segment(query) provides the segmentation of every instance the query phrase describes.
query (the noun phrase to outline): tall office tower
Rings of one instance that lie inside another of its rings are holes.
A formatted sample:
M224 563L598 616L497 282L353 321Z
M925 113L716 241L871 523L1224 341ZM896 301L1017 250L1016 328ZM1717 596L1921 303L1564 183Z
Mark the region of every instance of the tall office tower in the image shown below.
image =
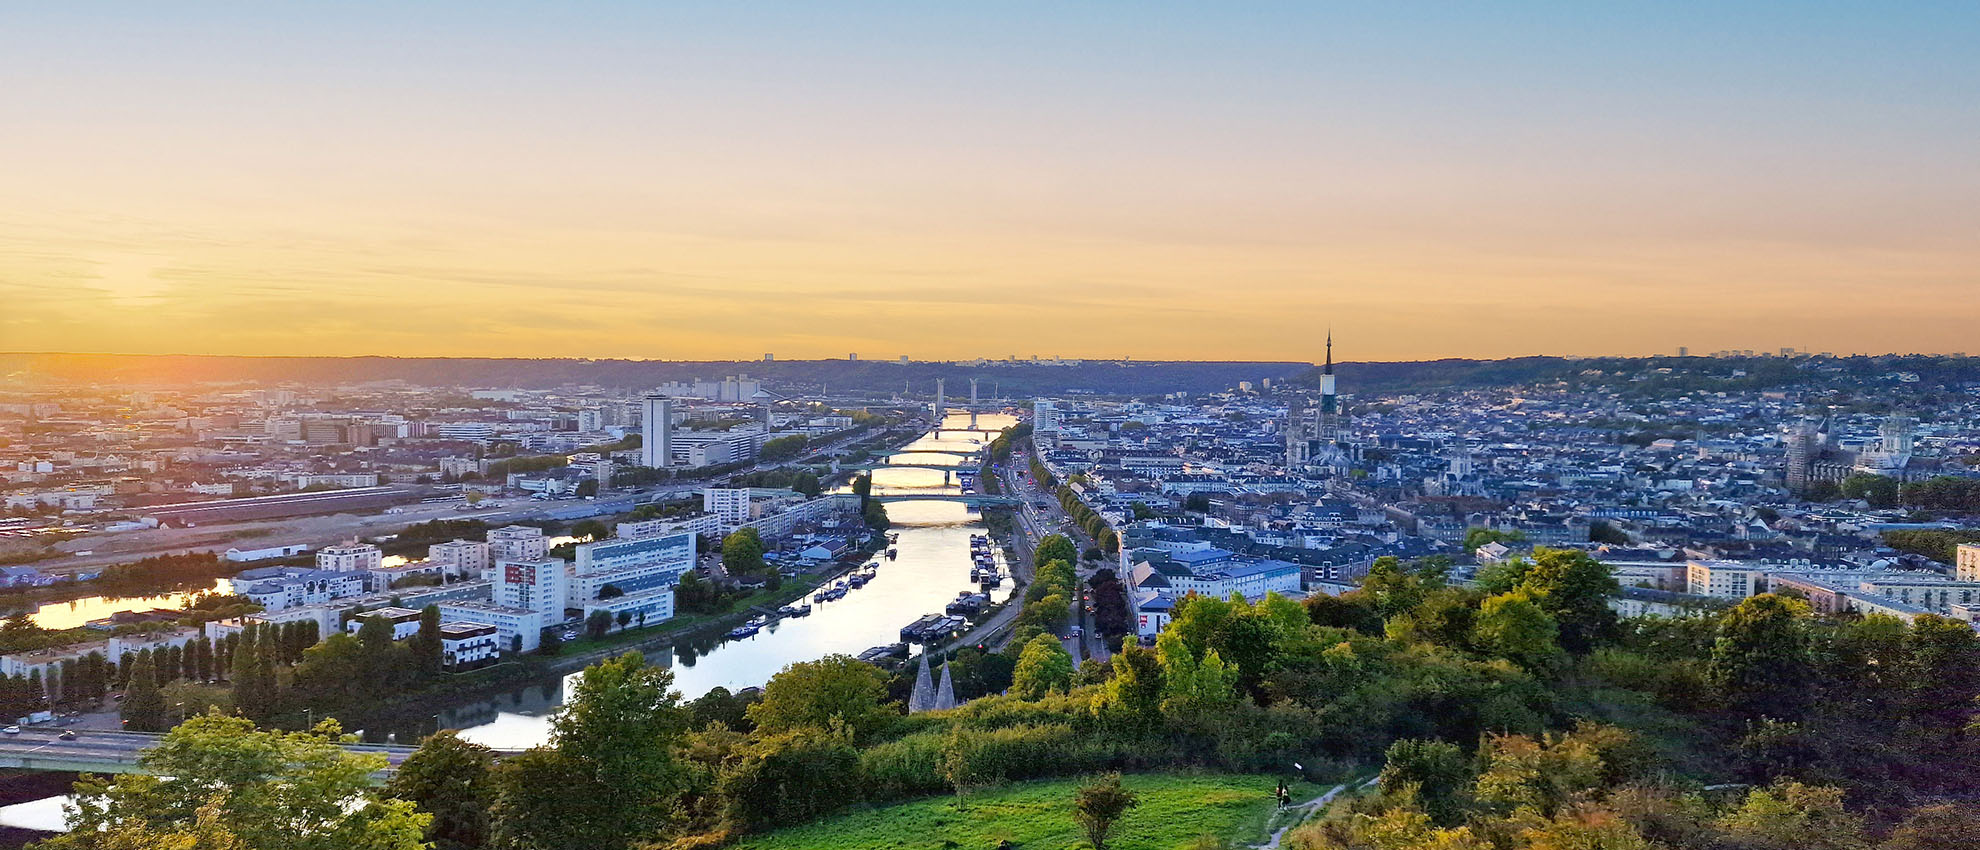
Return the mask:
M1808 488L1813 463L1819 452L1816 424L1804 418L1797 422L1786 441L1786 468L1784 474L1785 484L1790 492L1799 493Z
M933 415L938 428L945 415L945 380L938 377L937 382L935 399L933 409Z
M1914 420L1904 413L1896 413L1887 419L1880 428L1882 448L1886 453L1907 455L1912 454L1915 447Z
M1291 467L1300 467L1305 465L1309 458L1309 437L1305 419L1305 409L1296 395L1288 404L1285 434L1286 466Z
M653 468L665 468L670 466L672 458L671 448L673 421L673 399L665 395L649 394L643 398L642 439L641 464Z
M1340 413L1336 392L1336 383L1331 356L1331 331L1326 338L1326 356L1321 379L1321 392L1320 417L1318 439L1325 444L1332 444L1345 438L1345 430Z
M969 378L970 390L970 404L973 409L978 404L978 387L979 379L975 378Z

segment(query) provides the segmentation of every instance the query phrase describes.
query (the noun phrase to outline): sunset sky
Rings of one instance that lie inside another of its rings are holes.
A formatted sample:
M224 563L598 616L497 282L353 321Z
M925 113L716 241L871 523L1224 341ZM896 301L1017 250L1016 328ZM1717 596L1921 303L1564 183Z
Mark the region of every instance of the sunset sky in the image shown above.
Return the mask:
M1980 3L761 3L94 3L65 0L0 8L0 351L734 358L1051 356L1315 360L1327 325L1354 360L1795 348L1852 352L1980 350Z

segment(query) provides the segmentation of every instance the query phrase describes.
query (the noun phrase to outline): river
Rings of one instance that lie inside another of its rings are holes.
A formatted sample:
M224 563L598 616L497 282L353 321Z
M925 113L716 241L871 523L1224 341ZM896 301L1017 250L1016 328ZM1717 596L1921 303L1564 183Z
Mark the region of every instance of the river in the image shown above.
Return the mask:
M649 653L649 659L672 668L676 687L688 700L719 686L732 691L765 684L771 676L789 664L837 653L856 654L872 647L898 642L898 630L923 614L938 613L962 591L977 589L970 581L969 537L985 531L979 517L957 502L905 501L887 504L897 542L897 559L881 559L876 578L839 601L815 604L811 616L779 620L752 637L733 640L722 637L688 641L671 649ZM520 750L546 741L550 716L560 704L572 677L556 677L492 698L479 699L445 710L419 727L458 729L463 738L497 748ZM971 451L981 448L990 435L958 430L931 432L890 456L900 462L948 464L959 460L955 456L916 450L942 449ZM950 475L938 470L906 469L875 472L875 494L960 493ZM1016 423L1014 416L984 413L977 418L979 428L999 429ZM969 427L968 413L947 416L943 425L958 429ZM999 601L1010 593L1014 583L1007 582L993 593Z
M693 699L718 686L732 690L761 685L785 666L835 653L856 654L868 648L897 642L899 629L924 613L937 613L961 591L977 589L969 580L969 536L985 531L979 517L957 502L907 501L888 504L898 558L882 561L875 579L841 600L816 605L809 617L779 620L753 637L736 640L715 637L649 653L649 660L671 667L683 698ZM422 722L406 722L394 738L407 741L436 728L458 729L464 738L496 748L523 749L546 742L549 720L576 674L552 678L491 698L480 698L452 707ZM35 619L50 627L108 615L113 610L178 606L180 594L139 599L108 600L94 597L44 606ZM990 435L958 430L931 432L890 456L900 462L948 464L957 457L914 449L976 450ZM875 472L875 494L959 493L949 474L937 470L906 469ZM0 807L0 825L49 830L62 828L62 796ZM1000 429L1018 421L1007 414L983 414L976 419L980 428ZM967 413L947 416L944 425L961 430L970 424ZM992 594L997 601L1009 597L1015 583L1007 581Z

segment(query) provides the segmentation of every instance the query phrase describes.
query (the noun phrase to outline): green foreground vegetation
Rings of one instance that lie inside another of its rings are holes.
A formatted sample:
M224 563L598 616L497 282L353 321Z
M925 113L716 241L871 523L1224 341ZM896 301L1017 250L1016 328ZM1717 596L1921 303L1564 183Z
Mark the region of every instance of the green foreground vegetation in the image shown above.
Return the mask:
M1080 781L1063 779L1020 783L971 796L959 812L952 797L925 799L831 818L818 823L775 831L740 842L736 847L754 850L915 850L946 847L993 848L1005 840L1020 848L1071 848L1088 846L1073 817L1072 802ZM1235 847L1264 841L1267 821L1275 810L1272 779L1258 776L1207 774L1199 775L1128 775L1122 783L1138 799L1106 845L1111 850L1162 850L1198 846L1204 836Z

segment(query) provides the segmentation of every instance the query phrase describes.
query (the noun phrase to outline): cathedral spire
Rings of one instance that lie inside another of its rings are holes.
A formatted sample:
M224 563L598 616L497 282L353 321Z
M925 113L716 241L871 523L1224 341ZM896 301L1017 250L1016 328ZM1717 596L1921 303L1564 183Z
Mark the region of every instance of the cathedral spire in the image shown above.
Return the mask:
M1333 375L1333 366L1331 356L1331 329L1329 328L1326 338L1326 350L1325 363L1322 374Z

